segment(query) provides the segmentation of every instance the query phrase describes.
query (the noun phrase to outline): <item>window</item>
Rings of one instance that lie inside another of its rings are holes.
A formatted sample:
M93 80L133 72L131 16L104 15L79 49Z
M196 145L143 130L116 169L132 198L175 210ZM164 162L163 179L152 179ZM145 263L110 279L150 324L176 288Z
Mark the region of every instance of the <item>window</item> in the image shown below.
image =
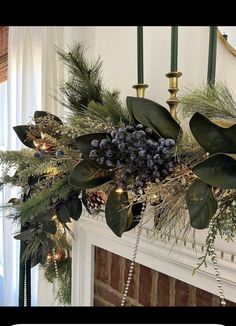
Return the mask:
M6 137L4 137L6 125L4 123L7 112L7 67L8 45L8 26L0 26L0 150L5 150L5 141ZM3 299L3 292L4 270L3 266L4 262L3 251L3 225L4 211L1 207L4 203L4 192L0 189L0 306L4 304ZM2 171L0 165L0 178Z

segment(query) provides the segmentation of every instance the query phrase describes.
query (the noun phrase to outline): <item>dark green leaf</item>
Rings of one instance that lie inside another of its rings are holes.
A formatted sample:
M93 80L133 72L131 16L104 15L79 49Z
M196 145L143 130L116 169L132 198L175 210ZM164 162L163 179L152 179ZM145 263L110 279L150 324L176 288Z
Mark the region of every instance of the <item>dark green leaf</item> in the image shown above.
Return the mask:
M141 214L142 208L142 203L136 203L130 207L128 211L128 224L126 230L126 231L130 231L132 229L137 226L137 225L140 221Z
M125 232L128 224L128 208L126 207L128 204L128 197L127 192L124 192L120 193L116 192L116 188L114 188L109 195L108 199L107 200L105 211L106 220L107 224L116 235L120 237L122 236L123 232Z
M166 138L172 138L176 140L180 135L182 131L180 126L174 119L169 112L169 111L159 104L150 100L143 98L132 98L128 97L126 102L132 104L132 111L135 118L137 120L142 124L147 127L151 128L157 135Z
M37 119L43 117L48 116L52 116L50 117L54 119L53 120L57 121L59 124L63 125L62 121L61 120L61 119L54 115L48 112L44 111L35 111L34 115L34 119L37 125Z
M69 211L65 205L61 205L57 211L57 214L58 218L61 223L66 223L70 222L70 215Z
M54 221L49 221L49 222L44 224L43 226L43 230L52 234L55 234L57 230L57 229L56 225Z
M80 199L70 199L70 200L66 202L66 206L70 214L70 217L75 220L77 221L80 217L82 213L82 204Z
M32 238L35 234L35 228L30 228L26 230L17 235L14 236L15 239L25 241L32 239Z
M211 218L213 217L217 210L217 203L214 196L212 187L205 183L200 180L195 180L188 190L186 194L186 200L190 216L190 220L191 226L197 229L203 229L208 227Z
M33 220L34 222L39 223L44 223L46 224L49 220L50 222L53 215L54 211L53 209L48 209L47 211L42 214L40 214L34 217Z
M40 264L38 263L42 264L42 249L43 247L41 243L38 247L38 248L35 254L31 256L31 268L32 268L38 264Z
M224 128L219 126L215 124L203 115L197 112L193 116L190 121L190 128L195 138L202 147L208 152L213 154L221 152L224 153L236 153L236 124L228 128Z
M195 165L192 170L201 180L211 185L216 187L232 189L236 189L236 160L229 156L224 154L214 154L203 161Z
M109 134L107 133L95 133L93 134L89 134L80 136L77 138L76 139L76 144L78 147L78 148L86 159L88 161L95 166L100 169L110 170L108 169L110 169L105 163L101 165L97 164L95 160L91 160L89 157L90 151L94 149L96 149L91 145L91 141L93 140L97 140L100 141L103 139L107 139L108 136L109 138Z
M36 149L35 148L35 144L34 146L33 140L27 139L27 133L29 130L29 125L19 125L19 126L12 127L16 133L18 137L24 145L30 148ZM40 139L40 134L39 137Z
M111 180L111 173L107 171L103 170L99 170L88 162L88 161L84 160L79 163L79 164L75 166L69 178L69 184L76 188L81 189L91 189L101 185Z
M139 123L140 122L136 120L134 116L133 109L134 101L137 99L134 97L127 97L126 100L126 102L129 113L131 120L133 123L135 125Z

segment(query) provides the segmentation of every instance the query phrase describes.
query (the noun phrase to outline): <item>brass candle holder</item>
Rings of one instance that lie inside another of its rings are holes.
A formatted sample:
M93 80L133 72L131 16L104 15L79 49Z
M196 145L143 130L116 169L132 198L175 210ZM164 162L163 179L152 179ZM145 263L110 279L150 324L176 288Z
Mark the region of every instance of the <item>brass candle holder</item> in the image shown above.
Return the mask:
M137 95L137 97L144 98L145 96L145 91L147 87L148 89L148 85L146 84L139 84L131 86L136 89Z
M179 123L181 123L180 122L177 116L177 107L179 102L176 95L179 89L178 86L178 78L182 76L182 73L180 72L170 72L165 75L169 78L169 87L168 91L170 92L170 97L167 101L168 104L170 108L170 113L175 120Z

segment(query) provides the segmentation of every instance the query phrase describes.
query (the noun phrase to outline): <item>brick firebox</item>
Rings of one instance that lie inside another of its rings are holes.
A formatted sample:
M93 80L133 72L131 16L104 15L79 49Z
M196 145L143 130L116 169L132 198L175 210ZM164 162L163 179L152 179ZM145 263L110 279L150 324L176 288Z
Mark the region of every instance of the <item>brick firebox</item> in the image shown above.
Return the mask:
M209 293L186 283L178 280L139 264L135 264L134 273L131 284L126 305L129 306L219 306L220 304L218 296ZM130 261L124 258L96 246L95 251L95 263L94 286L94 306L120 306L123 288L127 277ZM236 304L227 300L227 306L236 306Z

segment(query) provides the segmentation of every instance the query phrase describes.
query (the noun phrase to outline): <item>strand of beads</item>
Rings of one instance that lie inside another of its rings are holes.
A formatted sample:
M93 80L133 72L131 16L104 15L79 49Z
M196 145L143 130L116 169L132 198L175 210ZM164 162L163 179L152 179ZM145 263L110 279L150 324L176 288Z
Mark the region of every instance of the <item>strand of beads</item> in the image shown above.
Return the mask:
M125 304L130 286L131 281L133 274L134 266L137 254L139 243L141 235L143 218L145 209L146 209L146 203L142 203L142 208L140 216L140 221L138 225L138 230L134 248L132 259L129 270L128 275L128 277L125 286L121 303L121 307L125 305Z
M211 257L212 262L214 267L216 278L218 288L221 304L223 306L227 305L226 304L224 292L221 280L221 275L220 275L218 263L214 245L214 241L215 237L214 229L216 225L216 220L213 218L210 223L209 226L209 241L210 239L209 248L209 253Z
M53 257L53 262L55 271L56 279L56 287L57 287L60 299L60 302L63 303L63 296L60 289L59 282L59 277L58 268L56 256L55 248L52 249Z
M25 261L24 266L24 307L28 306L27 305L27 265Z

